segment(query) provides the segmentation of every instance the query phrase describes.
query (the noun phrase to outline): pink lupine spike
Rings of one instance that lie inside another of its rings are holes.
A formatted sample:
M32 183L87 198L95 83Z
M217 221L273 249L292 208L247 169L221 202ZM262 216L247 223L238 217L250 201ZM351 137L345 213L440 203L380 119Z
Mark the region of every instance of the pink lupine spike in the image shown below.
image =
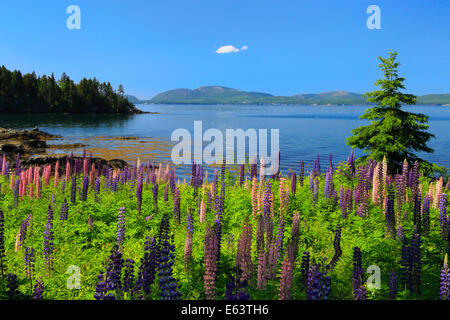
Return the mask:
M70 162L68 159L66 162L66 167L65 180L67 184L69 180L71 175L71 167Z

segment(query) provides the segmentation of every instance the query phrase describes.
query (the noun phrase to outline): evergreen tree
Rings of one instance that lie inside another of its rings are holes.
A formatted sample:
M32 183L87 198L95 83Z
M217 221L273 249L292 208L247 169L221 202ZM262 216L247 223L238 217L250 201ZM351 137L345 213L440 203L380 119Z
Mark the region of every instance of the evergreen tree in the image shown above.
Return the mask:
M84 78L76 85L64 72L58 82L53 74L49 77L45 75L37 77L35 73L27 74L22 75L20 71L10 71L1 65L0 70L0 113L117 113L135 113L140 111L124 96L124 89L121 85L118 94L114 91L110 83L100 83L96 78L88 79Z
M417 160L425 172L430 172L433 166L417 156L415 152L424 152L431 153L435 150L428 147L427 143L434 135L425 131L429 128L427 115L408 112L402 109L402 105L412 105L416 103L416 95L401 93L399 89L405 89L404 82L405 78L399 76L397 69L400 64L396 62L397 52L389 51L389 58L378 57L381 62L379 65L384 75L383 79L379 79L374 83L381 88L365 94L369 103L375 103L374 107L368 109L360 118L370 120L371 124L351 130L355 134L347 139L347 143L354 148L362 149L367 155L363 159L371 158L380 161L386 156L390 173L392 174L401 171L402 164L405 159L411 164Z

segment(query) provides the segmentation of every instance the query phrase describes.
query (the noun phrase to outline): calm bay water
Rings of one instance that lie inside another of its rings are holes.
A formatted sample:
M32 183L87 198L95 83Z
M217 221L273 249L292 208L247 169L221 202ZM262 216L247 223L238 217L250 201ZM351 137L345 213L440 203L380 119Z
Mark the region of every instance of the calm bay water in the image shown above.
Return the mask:
M137 105L143 111L159 112L159 114L113 115L0 115L0 127L29 128L36 126L45 131L62 135L64 138L48 142L56 145L76 143L86 144L86 149L94 155L110 158L122 158L130 161L138 158L142 160L170 161L171 148L175 144L169 140L174 129L185 128L193 134L194 121L201 120L203 124L203 132L210 128L217 128L225 135L225 129L280 129L281 169L285 172L289 168L298 170L300 160L304 160L309 166L319 153L325 168L331 152L334 164L347 159L351 149L345 143L345 139L351 135L351 130L368 122L357 118L366 110L367 106L251 106L229 105ZM450 167L450 107L428 106L413 106L404 109L412 112L423 113L429 116L430 132L437 136L428 143L436 151L432 154L421 154L423 158L448 168ZM84 148L68 149L55 148L49 153L81 153ZM188 172L190 168L184 167L177 171L183 173ZM139 139L116 139L119 137L135 137ZM356 155L363 154L356 150Z

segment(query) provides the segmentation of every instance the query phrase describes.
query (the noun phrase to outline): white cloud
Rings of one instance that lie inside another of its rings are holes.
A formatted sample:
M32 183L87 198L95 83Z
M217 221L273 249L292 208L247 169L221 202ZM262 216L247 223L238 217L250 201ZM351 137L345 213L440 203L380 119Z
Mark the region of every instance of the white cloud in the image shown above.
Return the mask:
M218 50L217 48L216 53L220 54L235 53L240 52L238 51L243 51L248 49L248 47L244 45L244 46L241 47L241 49L239 49L231 45L227 45L225 46L221 46Z
M236 53L240 50L231 45L227 45L225 46L221 46L218 50L217 48L216 53L220 54L231 53Z

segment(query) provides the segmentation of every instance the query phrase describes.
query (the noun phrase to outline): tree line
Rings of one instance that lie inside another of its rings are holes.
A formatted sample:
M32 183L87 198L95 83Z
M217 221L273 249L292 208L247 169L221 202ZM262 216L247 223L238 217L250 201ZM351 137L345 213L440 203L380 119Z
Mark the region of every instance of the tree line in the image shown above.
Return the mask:
M78 84L71 80L64 72L59 80L55 79L54 73L50 76L43 75L38 77L35 72L23 74L17 70L11 71L3 66L0 69L0 113L136 113L140 112L124 95L124 90L121 84L116 92L109 82L99 82L95 77L92 79L83 78Z

